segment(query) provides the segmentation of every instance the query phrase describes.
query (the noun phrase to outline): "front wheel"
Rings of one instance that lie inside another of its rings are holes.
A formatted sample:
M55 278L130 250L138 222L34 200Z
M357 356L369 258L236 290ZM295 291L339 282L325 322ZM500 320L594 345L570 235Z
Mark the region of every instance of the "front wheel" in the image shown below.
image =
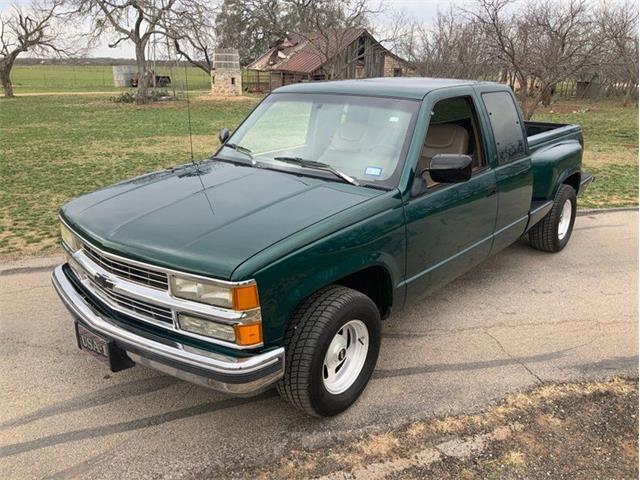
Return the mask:
M529 231L529 240L532 247L539 250L550 252L558 252L564 248L568 242L571 236L575 220L576 212L576 192L570 185L561 185L557 193L552 207L548 214Z
M314 416L330 416L338 414L354 403L366 386L375 367L380 347L380 314L374 302L364 294L349 288L333 284L316 292L299 306L293 316L285 337L285 373L277 388L280 395L297 409Z

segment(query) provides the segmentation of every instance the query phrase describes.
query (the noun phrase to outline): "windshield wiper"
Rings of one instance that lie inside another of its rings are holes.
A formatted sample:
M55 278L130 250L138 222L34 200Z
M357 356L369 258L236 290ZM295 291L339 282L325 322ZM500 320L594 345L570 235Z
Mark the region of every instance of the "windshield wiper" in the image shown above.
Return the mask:
M249 148L233 143L226 143L222 146L227 147L233 149L247 156L252 160L252 164L256 165L255 164L252 153L253 153Z
M299 165L306 168L308 168L327 171L332 173L346 182L356 186L360 185L355 179L340 171L328 164L312 160L308 160L298 157L292 157L282 156L280 157L274 157L274 160Z

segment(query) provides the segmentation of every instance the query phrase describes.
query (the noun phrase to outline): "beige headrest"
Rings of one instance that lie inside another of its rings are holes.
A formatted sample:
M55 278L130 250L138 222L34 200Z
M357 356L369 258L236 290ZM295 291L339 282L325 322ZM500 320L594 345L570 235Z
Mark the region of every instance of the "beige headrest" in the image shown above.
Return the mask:
M457 153L462 154L467 152L468 144L468 135L467 130L460 126L449 124L444 124L440 125L431 125L428 130L426 141L426 147L431 149L438 150L438 153Z
M429 126L425 144L420 161L420 169L423 170L429 167L430 160L437 154L465 154L468 152L469 136L467 130L461 126L450 124L435 124Z
M332 139L331 148L339 150L352 151L357 151L363 148L362 144L369 125L369 113L368 109L351 106L348 111L344 120L343 124L339 126L337 132Z

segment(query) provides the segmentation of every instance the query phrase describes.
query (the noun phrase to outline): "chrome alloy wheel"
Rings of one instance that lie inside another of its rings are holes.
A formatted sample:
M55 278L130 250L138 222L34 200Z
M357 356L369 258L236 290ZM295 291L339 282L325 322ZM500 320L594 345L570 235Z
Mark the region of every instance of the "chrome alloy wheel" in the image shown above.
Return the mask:
M345 324L335 335L330 344L325 355L323 366L323 384L328 392L335 395L343 393L352 386L360 374L366 359L369 347L369 334L366 325L360 320L351 320Z
M564 204L561 211L558 226L558 239L563 240L567 233L569 229L571 221L572 213L572 203L570 199L567 199Z

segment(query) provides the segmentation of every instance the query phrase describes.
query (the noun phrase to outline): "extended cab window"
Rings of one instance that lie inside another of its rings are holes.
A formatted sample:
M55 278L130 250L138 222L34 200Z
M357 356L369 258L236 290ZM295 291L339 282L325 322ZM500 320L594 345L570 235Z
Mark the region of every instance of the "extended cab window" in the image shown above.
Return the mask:
M418 168L418 172L423 172L429 168L432 158L438 154L467 154L473 159L473 169L477 170L486 165L482 147L476 112L471 98L466 96L446 99L436 103L432 111L429 125ZM423 174L428 187L434 186L438 183L430 179L427 172Z
M499 166L508 163L522 157L525 153L525 144L522 126L520 120L515 104L511 95L507 92L494 92L482 94L482 98L489 114L490 121L496 144Z

